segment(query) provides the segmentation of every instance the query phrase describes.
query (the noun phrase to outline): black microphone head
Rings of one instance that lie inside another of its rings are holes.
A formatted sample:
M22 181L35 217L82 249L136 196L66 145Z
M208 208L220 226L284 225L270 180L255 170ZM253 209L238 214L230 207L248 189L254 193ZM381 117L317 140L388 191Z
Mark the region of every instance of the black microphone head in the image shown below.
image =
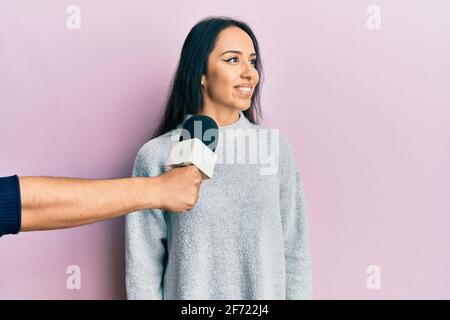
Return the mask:
M205 115L193 115L184 123L182 131L180 137L179 142L180 141L196 138L200 140L214 152L218 142L219 134L218 126L216 122L211 118Z

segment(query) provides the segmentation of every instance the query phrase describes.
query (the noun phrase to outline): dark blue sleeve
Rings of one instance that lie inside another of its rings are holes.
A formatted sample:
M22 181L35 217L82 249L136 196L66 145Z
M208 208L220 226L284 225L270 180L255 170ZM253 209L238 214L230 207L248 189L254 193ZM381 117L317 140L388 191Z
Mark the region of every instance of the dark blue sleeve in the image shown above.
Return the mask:
M21 225L21 202L20 189L19 178L16 174L15 176L0 178L0 236L7 234L16 234L20 231Z

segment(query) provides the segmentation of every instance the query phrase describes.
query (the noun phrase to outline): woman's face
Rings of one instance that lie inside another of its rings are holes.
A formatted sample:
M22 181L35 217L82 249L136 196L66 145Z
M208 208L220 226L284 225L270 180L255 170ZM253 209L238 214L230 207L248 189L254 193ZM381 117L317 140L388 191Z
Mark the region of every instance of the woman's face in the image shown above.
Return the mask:
M246 32L237 27L228 27L220 32L217 38L215 47L212 51L208 59L207 74L202 76L202 82L203 110L208 109L217 112L223 111L234 112L245 111L250 107L252 95L255 87L259 81L259 74L255 67L256 63L256 55L252 40Z

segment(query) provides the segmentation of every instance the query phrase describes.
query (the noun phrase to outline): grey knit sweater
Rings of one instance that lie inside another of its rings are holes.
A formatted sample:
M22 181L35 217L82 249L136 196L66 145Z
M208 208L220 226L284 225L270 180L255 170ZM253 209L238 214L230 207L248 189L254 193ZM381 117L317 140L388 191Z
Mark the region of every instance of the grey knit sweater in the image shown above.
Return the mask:
M303 188L290 145L284 136L252 124L241 111L239 120L233 124L219 128L220 135L216 151L218 159L212 178L202 183L199 200L191 211L181 214L154 209L135 212L126 216L126 279L127 295L129 299L310 299L312 295L312 278L307 211ZM150 141L138 151L132 176L157 176L165 171L164 166L172 143L179 135L180 127ZM264 158L261 154L271 155Z

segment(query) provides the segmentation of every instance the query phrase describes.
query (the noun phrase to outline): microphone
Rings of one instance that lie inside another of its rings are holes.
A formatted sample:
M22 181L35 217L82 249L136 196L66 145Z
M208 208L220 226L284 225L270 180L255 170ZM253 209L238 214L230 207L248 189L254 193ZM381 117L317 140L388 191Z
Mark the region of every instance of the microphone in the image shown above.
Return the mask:
M179 140L179 142L175 143L172 147L167 161L165 167L169 170L173 168L194 165L202 172L202 179L211 179L218 156L215 153L215 149L218 143L219 132L217 123L210 117L203 115L193 115L184 123Z

